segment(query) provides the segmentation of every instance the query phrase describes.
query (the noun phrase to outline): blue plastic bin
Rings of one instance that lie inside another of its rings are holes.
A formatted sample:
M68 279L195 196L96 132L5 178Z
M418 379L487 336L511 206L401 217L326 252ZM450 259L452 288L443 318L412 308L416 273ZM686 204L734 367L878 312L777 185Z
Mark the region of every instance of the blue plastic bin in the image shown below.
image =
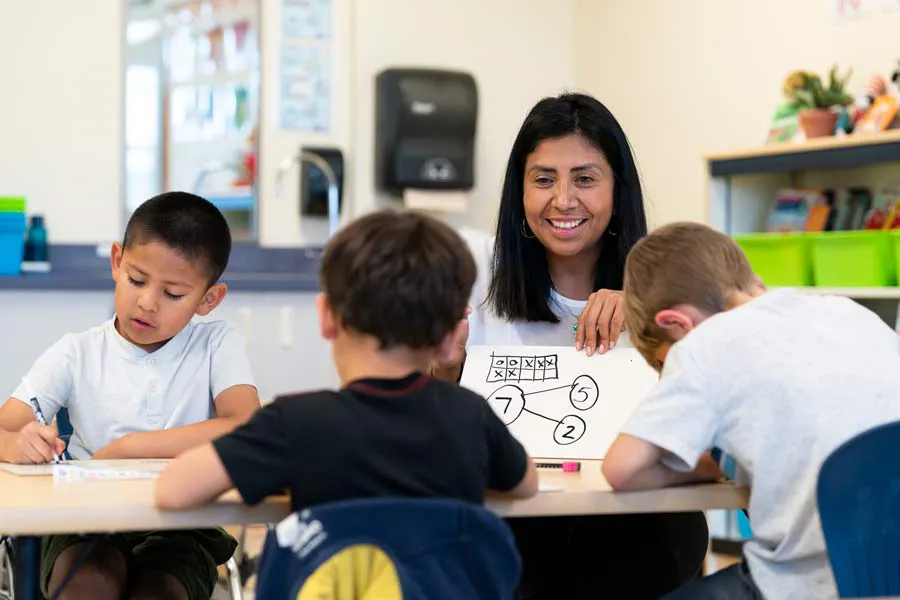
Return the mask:
M27 227L26 222L26 216L24 212L0 212L0 275L6 276L11 275L20 275L24 249L24 239Z

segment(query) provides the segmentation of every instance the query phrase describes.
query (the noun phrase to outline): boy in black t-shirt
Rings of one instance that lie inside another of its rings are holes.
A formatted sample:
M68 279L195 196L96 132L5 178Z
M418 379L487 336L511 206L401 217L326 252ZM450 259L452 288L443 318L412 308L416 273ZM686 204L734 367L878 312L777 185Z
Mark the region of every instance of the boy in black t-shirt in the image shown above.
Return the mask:
M375 496L440 497L482 503L488 489L528 498L538 491L538 478L532 461L482 397L455 384L428 378L430 366L448 357L466 327L467 302L476 276L474 260L457 232L437 220L414 212L381 211L364 216L345 227L327 245L319 273L324 292L316 299L322 336L330 341L342 388L337 391L320 391L281 396L232 433L177 457L160 476L156 491L156 503L163 508L183 508L208 502L234 486L247 504L256 504L268 495L288 488L294 510L320 503Z

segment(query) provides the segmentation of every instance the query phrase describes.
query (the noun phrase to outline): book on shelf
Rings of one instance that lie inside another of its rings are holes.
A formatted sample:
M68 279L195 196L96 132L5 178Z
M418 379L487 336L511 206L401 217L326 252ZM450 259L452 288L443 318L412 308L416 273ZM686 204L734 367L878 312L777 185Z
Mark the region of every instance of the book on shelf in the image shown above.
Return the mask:
M827 190L811 189L781 189L777 194L775 204L770 213L767 231L773 233L785 233L824 230L829 220L832 210L833 194Z
M900 187L887 186L876 193L865 187L853 187L833 189L799 189L787 188L778 191L774 204L769 214L766 231L772 233L871 230L900 228Z

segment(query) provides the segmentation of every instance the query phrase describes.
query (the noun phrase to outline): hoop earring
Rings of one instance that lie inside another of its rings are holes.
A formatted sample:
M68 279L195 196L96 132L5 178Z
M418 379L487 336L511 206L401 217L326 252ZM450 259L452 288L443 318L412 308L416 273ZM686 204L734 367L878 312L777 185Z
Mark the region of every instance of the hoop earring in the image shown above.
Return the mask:
M607 227L606 233L611 236L616 236L617 234L613 229L612 225L613 223L613 218L615 218L615 212L613 212L612 217Z
M522 218L520 227L522 236L527 239L532 239L536 237L533 234L529 235L529 233L526 222L525 218Z

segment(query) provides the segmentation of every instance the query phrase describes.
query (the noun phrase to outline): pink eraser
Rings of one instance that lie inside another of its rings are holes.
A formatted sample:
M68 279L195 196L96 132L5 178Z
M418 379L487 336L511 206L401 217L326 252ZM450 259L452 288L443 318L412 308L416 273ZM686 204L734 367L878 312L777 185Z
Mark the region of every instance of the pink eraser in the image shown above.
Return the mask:
M562 467L563 472L576 472L580 471L580 462L573 462L563 462Z

